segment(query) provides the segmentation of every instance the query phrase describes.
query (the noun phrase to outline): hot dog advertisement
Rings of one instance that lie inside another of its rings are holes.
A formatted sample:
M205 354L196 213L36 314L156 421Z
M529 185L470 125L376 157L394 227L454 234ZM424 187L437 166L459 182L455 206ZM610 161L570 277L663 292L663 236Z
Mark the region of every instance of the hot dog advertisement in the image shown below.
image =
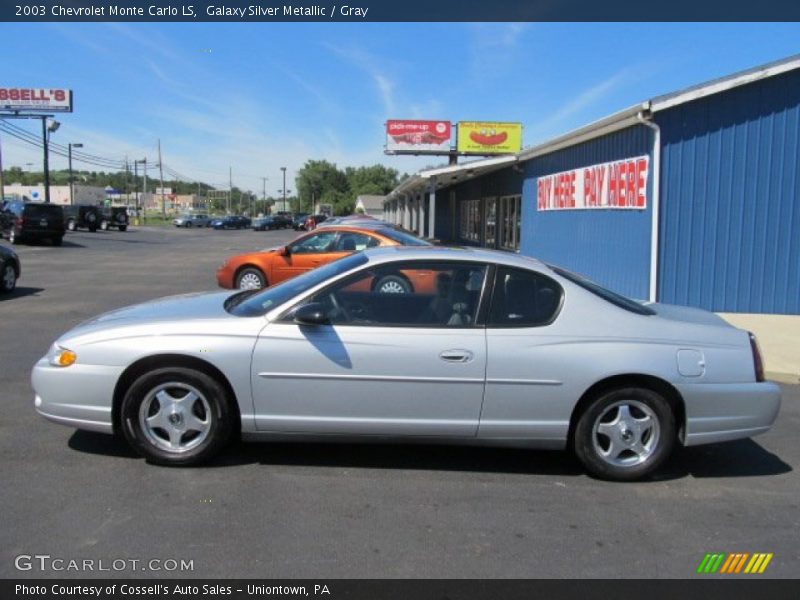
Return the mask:
M426 153L446 153L450 152L451 126L450 121L409 120L389 120L386 124L386 153L409 153L413 154Z
M481 155L515 153L520 151L522 146L522 127L521 123L499 122L486 122L462 121L457 124L457 152L462 153L477 154Z

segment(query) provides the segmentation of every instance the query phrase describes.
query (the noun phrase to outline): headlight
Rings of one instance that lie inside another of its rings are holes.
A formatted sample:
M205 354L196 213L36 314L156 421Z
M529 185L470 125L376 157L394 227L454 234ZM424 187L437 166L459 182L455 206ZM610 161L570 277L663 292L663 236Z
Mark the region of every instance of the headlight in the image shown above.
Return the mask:
M77 354L73 351L55 344L53 345L48 353L48 361L52 366L63 367L67 367L75 363L77 359Z

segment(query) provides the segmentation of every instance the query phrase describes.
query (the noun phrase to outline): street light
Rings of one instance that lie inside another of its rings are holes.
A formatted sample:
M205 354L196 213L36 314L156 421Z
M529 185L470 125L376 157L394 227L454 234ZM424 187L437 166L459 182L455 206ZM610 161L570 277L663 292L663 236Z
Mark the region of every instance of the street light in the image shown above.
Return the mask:
M50 203L50 189L49 166L49 144L50 134L58 130L60 126L59 122L45 115L46 116L42 116L42 123L44 143L44 158L43 163L44 171L45 203Z
M74 205L74 192L73 181L72 158L72 148L82 148L84 144L80 143L68 143L68 160L69 182L70 205Z

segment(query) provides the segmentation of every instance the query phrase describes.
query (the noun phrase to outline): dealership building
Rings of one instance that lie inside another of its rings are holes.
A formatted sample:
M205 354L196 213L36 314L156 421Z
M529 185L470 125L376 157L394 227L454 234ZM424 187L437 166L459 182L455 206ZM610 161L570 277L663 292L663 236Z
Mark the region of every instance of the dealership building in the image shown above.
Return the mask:
M724 313L800 314L800 55L642 102L586 126L514 154L421 171L401 183L384 200L384 217L424 236L458 244L491 247L533 256L578 272L631 297L693 306Z

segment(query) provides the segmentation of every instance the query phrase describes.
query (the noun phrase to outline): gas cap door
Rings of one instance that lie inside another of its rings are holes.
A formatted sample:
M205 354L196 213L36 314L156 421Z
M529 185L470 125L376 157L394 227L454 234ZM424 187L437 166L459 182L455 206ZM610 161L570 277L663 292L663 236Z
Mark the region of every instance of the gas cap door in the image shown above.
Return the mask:
M691 349L682 349L677 351L677 360L678 372L685 377L700 377L704 375L705 371L705 361L703 353L697 350Z

